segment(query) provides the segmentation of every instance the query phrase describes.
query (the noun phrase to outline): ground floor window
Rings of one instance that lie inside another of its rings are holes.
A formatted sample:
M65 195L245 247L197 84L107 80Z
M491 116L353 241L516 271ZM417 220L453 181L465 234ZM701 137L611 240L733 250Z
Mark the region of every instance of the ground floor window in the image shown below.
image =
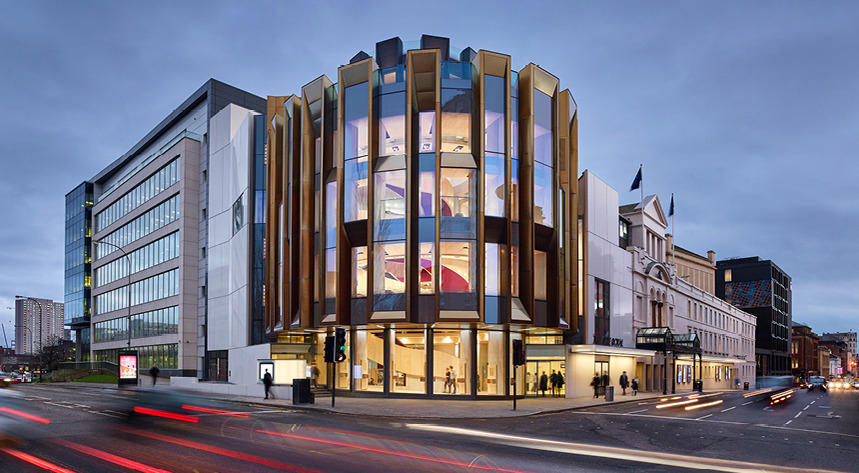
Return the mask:
M391 355L392 365L391 392L426 394L426 359L425 355L426 345L426 329L416 330L391 330Z

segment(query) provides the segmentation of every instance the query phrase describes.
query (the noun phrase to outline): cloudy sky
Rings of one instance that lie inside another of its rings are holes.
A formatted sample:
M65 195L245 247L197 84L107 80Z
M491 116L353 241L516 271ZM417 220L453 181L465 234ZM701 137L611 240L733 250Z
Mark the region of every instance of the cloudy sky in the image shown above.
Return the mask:
M672 191L676 197L676 232L679 245L700 253L715 249L719 258L756 255L773 260L793 277L793 317L821 332L859 328L859 248L859 156L859 4L848 2L619 2L406 2L323 2L155 2L155 6L126 2L22 2L1 0L4 14L0 18L0 211L0 318L11 338L12 300L15 293L63 300L63 262L64 194L125 152L210 76L261 96L292 94L321 73L336 79L336 68L362 49L371 53L374 42L397 36L410 41L424 33L451 37L452 45L508 53L517 69L532 61L554 74L573 92L579 106L580 172L588 168L620 191L622 203L636 201L638 192L626 192L639 163L645 163L645 190L667 202Z

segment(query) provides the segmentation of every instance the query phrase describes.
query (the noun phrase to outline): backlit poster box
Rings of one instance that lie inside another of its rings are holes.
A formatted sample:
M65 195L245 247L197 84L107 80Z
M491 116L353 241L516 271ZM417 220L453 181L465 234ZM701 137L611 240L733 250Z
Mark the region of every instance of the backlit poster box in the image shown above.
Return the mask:
M138 382L138 356L136 351L122 351L118 353L119 370L118 385L124 385L131 384L136 385Z

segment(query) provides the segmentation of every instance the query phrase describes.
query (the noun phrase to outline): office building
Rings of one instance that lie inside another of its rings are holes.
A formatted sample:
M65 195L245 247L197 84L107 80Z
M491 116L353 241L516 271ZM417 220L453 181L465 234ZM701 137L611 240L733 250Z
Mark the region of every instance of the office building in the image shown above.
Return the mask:
M565 336L576 331L575 222L577 171L577 108L570 91L561 89L560 80L533 63L513 69L510 55L450 47L450 39L425 35L415 44L393 38L376 44L374 57L362 51L338 69L336 83L324 75L304 85L299 94L269 97L267 117L266 253L266 332L277 341L270 346L276 381L291 382L291 376L318 372L318 381L344 391L367 395L497 397L526 393L522 374L565 369ZM336 326L348 328L347 359L329 376L323 361L323 339ZM510 346L514 340L525 340L530 365L520 370L514 387Z
M132 348L139 353L141 370L157 364L163 374L206 378L207 373L207 300L208 279L206 249L208 238L210 129L209 120L223 108L233 104L258 112L264 111L265 100L212 79L198 89L127 152L67 195L67 230L91 238L88 254L86 239L67 238L67 264L67 303L77 308L69 321L81 337L86 334L86 321L90 326L90 350L93 360L116 362L118 349Z
M15 299L15 341L16 353L20 355L32 355L39 354L43 347L54 345L64 338L64 305L51 299L24 297Z
M64 322L74 334L76 348L75 352L77 361L88 361L90 356L91 276L91 255L93 188L92 182L83 182L65 196L65 248L64 271Z
M717 262L716 279L716 296L757 317L756 340L756 367L758 376L791 376L791 358L789 349L791 340L792 312L792 285L790 276L770 260L763 260L758 257L749 257L722 260Z

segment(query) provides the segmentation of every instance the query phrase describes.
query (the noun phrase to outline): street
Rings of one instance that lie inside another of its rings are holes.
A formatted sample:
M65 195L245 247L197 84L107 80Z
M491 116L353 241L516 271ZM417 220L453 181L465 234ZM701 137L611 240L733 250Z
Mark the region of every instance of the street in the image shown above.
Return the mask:
M5 442L0 459L0 471L122 471L231 472L264 471L322 472L405 471L465 471L470 470L516 472L583 471L684 471L689 470L740 471L747 468L772 471L855 471L859 450L859 391L809 392L800 389L789 401L770 406L763 396L743 397L743 393L709 393L707 400L719 404L689 411L683 406L657 407L685 400L651 399L543 415L489 419L397 420L227 402L216 402L195 396L161 394L157 397L123 390L52 385L26 385L4 390L0 402L0 432L14 439ZM131 420L126 414L138 410Z

